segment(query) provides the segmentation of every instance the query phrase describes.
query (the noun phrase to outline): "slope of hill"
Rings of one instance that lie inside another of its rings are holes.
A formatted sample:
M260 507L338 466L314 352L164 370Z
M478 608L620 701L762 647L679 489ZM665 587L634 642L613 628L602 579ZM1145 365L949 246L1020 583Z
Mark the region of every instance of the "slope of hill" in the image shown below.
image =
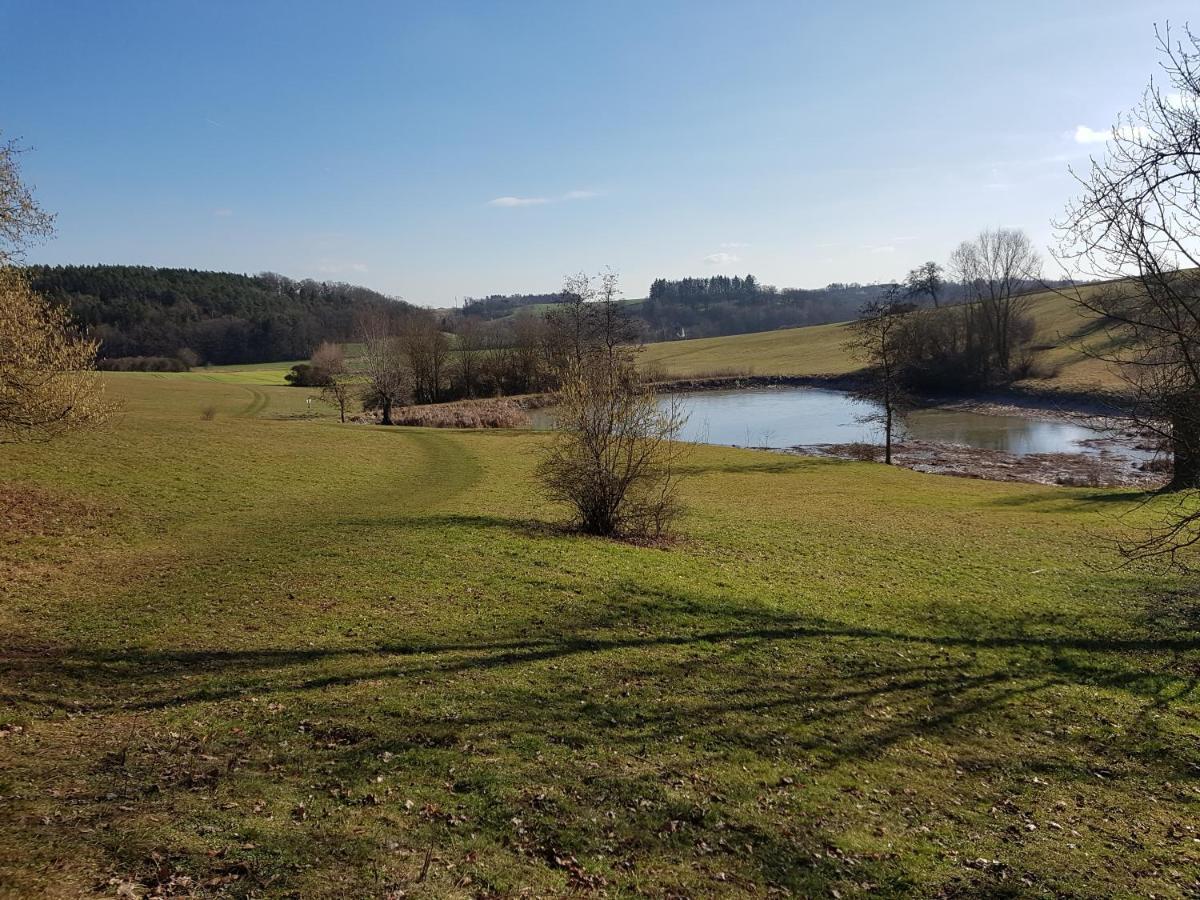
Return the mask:
M252 276L184 269L105 265L101 266L35 266L28 269L35 288L55 302L68 306L74 318L101 342L101 355L107 358L133 356L174 356L189 349L203 361L217 364L259 362L305 358L321 340L347 341L352 338L356 317L365 312L410 308L406 304L361 286L309 280L297 281L270 272Z
M853 371L860 366L844 347L848 337L847 322L730 336L646 344L643 362L670 378L730 375L838 375ZM1071 299L1057 292L1043 292L1030 297L1030 312L1036 323L1034 346L1039 349L1040 359L1052 376L1031 381L1030 385L1067 390L1083 390L1115 387L1117 381L1107 365L1082 353L1082 347L1098 347L1104 339L1103 332L1076 308Z

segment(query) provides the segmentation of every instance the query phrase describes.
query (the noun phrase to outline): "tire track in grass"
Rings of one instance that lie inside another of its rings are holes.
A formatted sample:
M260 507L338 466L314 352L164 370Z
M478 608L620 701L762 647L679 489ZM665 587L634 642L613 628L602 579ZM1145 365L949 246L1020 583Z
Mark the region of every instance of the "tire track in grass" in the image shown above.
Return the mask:
M252 398L248 406L239 413L237 417L255 417L261 415L267 408L270 402L269 398L265 391L246 385L239 386L250 393Z

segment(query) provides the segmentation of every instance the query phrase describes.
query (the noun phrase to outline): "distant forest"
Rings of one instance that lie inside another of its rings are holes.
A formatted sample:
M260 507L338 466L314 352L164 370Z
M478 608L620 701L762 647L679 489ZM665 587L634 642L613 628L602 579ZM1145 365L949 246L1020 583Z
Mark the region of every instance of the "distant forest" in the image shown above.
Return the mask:
M533 305L560 303L562 297L561 292L546 294L531 294L491 295L481 298L465 298L461 310L462 315L475 317L487 321L511 315L519 309Z
M652 283L647 300L630 302L629 311L639 324L646 340L655 341L717 336L827 323L855 318L863 303L882 294L888 285L833 284L817 289L778 288L761 284L753 275L671 279L658 278ZM509 316L528 306L561 302L561 293L497 295L466 299L458 315L493 320Z
M658 279L653 282L647 299L638 310L638 315L646 324L648 340L708 337L828 323L854 318L864 302L882 294L885 285L833 284L817 289L778 288L760 284L752 274L742 277L717 276L676 280Z
M321 341L345 342L357 340L357 324L367 313L395 313L413 309L411 305L367 288L342 283L295 280L271 272L249 275L182 269L111 265L79 266L29 266L34 287L54 301L68 307L78 323L101 342L100 356L114 367L163 368L178 360L186 366L198 363L229 364L305 359ZM779 288L762 284L752 275L654 280L645 300L631 300L626 307L644 340L658 341L727 335L843 321L854 318L864 303L881 295L889 285L833 284L817 289ZM521 311L556 304L564 298L557 293L498 295L466 299L460 309L439 312L445 331L459 332L464 321L494 323L495 339L503 343ZM942 302L953 302L960 286L946 284Z
M353 341L356 319L365 313L411 307L380 293L354 285L308 280L298 281L273 273L252 275L137 266L101 265L97 266L31 266L28 270L36 290L70 309L77 322L101 342L102 358L145 357L183 358L204 363L223 364L289 360L307 357L322 340Z

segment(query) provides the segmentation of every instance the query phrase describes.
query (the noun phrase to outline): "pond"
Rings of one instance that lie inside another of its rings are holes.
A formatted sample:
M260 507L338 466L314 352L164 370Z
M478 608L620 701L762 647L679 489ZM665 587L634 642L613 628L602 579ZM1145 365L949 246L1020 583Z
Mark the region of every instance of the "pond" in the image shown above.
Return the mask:
M855 401L843 391L803 387L780 387L677 394L689 416L682 435L685 440L712 444L781 448L803 445L882 441L882 426L860 419L872 412L872 406ZM1022 455L1036 453L1098 453L1097 449L1081 442L1106 436L1101 432L1072 422L1015 416L991 415L954 410L929 409L913 412L898 433L897 439L943 442ZM552 428L551 411L541 411L534 416L534 428ZM1135 451L1121 451L1134 456Z

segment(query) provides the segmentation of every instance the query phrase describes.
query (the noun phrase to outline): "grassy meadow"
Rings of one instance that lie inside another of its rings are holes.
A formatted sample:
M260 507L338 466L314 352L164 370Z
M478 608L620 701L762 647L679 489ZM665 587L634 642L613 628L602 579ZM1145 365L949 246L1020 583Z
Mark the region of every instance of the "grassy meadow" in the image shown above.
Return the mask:
M670 377L696 377L717 374L787 375L840 375L856 370L860 365L844 347L849 334L846 324L842 323L720 337L648 344L643 361ZM1069 298L1049 291L1029 297L1029 312L1037 325L1033 345L1038 349L1040 363L1051 372L1047 378L1027 382L1030 386L1075 390L1111 388L1119 384L1107 365L1080 352L1083 347L1097 348L1104 339L1091 318L1084 316Z
M106 381L125 409L113 428L43 446L0 447L0 627L0 896L474 897L479 896L1187 896L1200 891L1200 605L1178 582L1113 568L1107 543L1133 494L951 479L871 465L699 446L689 461L681 539L664 550L566 534L532 488L531 468L544 435L518 431L466 431L340 426L327 406L310 415L305 390L257 384L241 370L194 375L112 374Z

